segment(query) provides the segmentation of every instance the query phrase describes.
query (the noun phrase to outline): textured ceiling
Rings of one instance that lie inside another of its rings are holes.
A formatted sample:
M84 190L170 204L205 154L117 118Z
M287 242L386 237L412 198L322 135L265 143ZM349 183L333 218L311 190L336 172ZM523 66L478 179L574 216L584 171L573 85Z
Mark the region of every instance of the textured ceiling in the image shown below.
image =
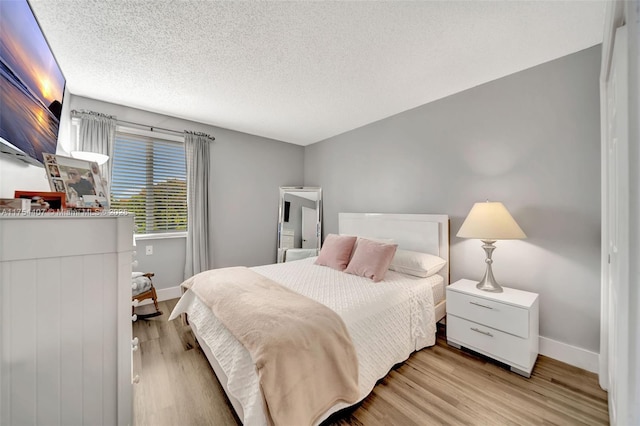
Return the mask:
M605 7L603 1L490 1L258 2L172 1L29 0L66 77L68 90L73 94L98 99L302 145L313 143L420 105L597 44L602 41Z

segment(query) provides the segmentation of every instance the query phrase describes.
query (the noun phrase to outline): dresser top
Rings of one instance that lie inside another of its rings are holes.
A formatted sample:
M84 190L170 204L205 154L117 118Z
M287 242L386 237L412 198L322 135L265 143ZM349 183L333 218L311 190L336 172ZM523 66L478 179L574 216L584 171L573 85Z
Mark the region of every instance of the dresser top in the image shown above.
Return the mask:
M30 220L53 219L59 220L80 219L108 218L129 217L133 217L133 214L123 211L119 211L114 213L110 212L100 212L82 211L64 210L66 211L41 213L39 212L0 212L0 220Z
M490 300L492 300L517 306L530 307L538 298L538 294L506 287L503 286L503 292L499 293L494 293L481 290L476 288L477 281L466 279L461 279L452 284L447 287L447 291L454 291Z

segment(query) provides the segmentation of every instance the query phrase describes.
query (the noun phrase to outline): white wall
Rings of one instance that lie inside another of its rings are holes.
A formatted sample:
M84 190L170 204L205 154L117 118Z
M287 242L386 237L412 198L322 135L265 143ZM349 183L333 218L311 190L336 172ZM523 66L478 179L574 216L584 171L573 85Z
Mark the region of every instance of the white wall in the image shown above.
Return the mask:
M0 155L0 198L14 198L14 191L18 190L50 192L51 191L44 168L28 164L24 162L11 157Z
M502 201L528 236L524 241L497 241L494 257L494 272L499 284L540 293L540 333L546 338L597 353L599 349L600 273L600 180L599 79L600 47L594 47L468 90L306 147L305 152L305 185L323 187L324 235L337 231L337 212L447 213L451 220L451 282L461 278L480 279L485 269L484 256L480 241L459 239L455 236L473 203L486 200Z

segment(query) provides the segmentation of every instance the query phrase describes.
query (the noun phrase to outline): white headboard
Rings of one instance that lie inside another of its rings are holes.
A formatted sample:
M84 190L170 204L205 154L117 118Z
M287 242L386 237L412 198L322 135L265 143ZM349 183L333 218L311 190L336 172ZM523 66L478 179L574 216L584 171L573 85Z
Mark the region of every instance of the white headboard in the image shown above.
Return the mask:
M420 214L389 214L367 213L339 213L339 233L364 237L386 239L393 239L401 249L423 252L436 255L447 260L447 266L438 273L444 276L446 284L449 284L449 220L448 215Z

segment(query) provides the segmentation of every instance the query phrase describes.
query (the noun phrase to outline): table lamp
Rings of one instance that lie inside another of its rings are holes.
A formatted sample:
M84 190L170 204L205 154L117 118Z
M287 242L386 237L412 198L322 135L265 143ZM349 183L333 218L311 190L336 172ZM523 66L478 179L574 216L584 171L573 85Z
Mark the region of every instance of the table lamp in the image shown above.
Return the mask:
M495 248L494 244L496 240L509 239L521 239L526 238L525 234L515 221L504 205L499 202L490 202L489 201L475 203L466 218L456 236L463 238L470 238L482 240L484 249L486 253L486 263L487 267L483 279L475 286L480 290L499 293L503 291L502 287L497 283L492 271L492 265L493 261L491 258L492 253Z

